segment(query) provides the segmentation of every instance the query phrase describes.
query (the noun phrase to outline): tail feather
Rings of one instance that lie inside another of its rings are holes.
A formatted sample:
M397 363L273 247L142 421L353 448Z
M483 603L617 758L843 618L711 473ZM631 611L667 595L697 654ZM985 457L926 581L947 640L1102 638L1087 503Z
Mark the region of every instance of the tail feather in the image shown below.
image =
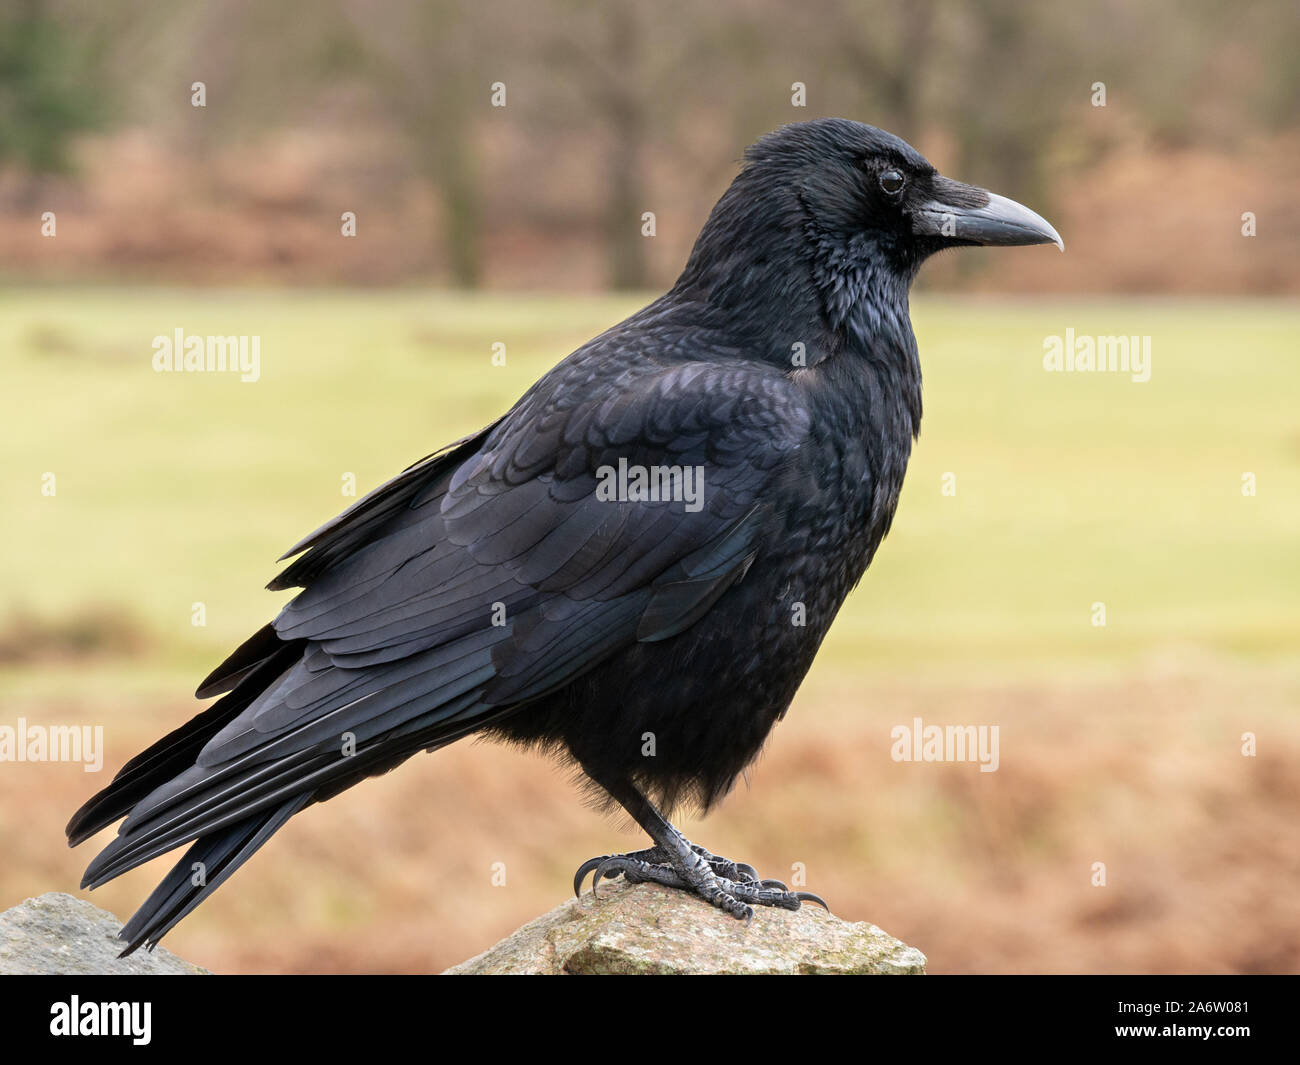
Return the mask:
M309 801L311 795L306 794L197 840L122 929L118 937L128 942L120 956L128 956L142 945L153 947L173 927L203 901L247 860L280 828Z
M267 623L244 642L202 681L195 693L196 698L204 699L230 691L272 657L280 653L285 644L277 634L274 623Z
M213 832L226 830L304 794L309 798L318 780L338 771L339 758L324 756L313 761L285 766L273 765L247 794L223 796L222 805L215 810L186 811L158 831L141 834L123 833L113 840L89 865L83 877L82 886L93 889L142 864L192 840L205 838Z
M279 675L288 664L302 655L303 640L282 644L279 650L239 683L233 691L126 763L107 786L89 799L71 818L66 828L69 846L76 846L130 812L135 804L155 790L160 784L177 776L194 764L200 750L223 728L245 710L262 691L271 678Z
M372 534L402 510L428 503L421 495L439 473L478 446L497 423L493 423L479 432L463 438L412 465L396 477L373 490L331 521L297 543L281 556L281 561L301 555L266 586L272 591L303 587L366 544Z

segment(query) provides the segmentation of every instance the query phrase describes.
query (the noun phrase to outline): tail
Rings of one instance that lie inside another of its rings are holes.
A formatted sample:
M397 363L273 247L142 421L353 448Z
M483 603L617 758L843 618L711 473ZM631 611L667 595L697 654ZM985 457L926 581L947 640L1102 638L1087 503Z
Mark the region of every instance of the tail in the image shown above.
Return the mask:
M65 831L73 847L123 817L118 834L88 866L81 887L96 887L157 856L188 844L188 851L123 928L124 956L144 945L152 946L223 883L296 813L367 778L387 771L421 750L433 750L488 725L513 709L484 702L482 685L495 674L492 647L510 634L503 629L458 632L446 640L341 667L310 631L280 636L273 622L255 633L199 686L198 697L223 696L216 703L127 763L111 783L74 814ZM305 587L359 557L364 568L368 550L385 550L406 525L436 519L437 508L416 512L414 500L444 484L453 465L485 436L488 429L410 467L288 552L306 552L271 583L272 588ZM429 529L427 551L441 542L440 528ZM355 746L341 751L338 738L347 735Z
M128 762L108 786L92 797L73 815L66 828L69 845L74 847L127 814L140 800L193 765L203 746L250 705L274 679L303 654L303 641L281 642L268 624L227 660L234 666L223 673L231 689L229 694ZM311 796L307 793L198 839L118 935L128 943L121 956L129 955L145 943L151 946L217 888L293 815L309 803ZM91 869L82 880L81 887L96 886L112 877L97 878Z
M165 934L204 900L250 857L281 827L311 799L310 795L303 795L267 812L236 823L228 828L199 838L121 930L118 937L128 942L119 957L128 956L143 944L152 949Z

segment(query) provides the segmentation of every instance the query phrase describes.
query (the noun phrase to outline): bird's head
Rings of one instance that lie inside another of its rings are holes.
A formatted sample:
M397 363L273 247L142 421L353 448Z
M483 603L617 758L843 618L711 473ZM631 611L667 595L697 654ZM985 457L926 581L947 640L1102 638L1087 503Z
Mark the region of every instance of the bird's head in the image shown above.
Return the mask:
M1014 200L943 176L913 147L885 130L843 119L821 119L788 125L763 137L746 151L745 166L716 206L697 242L681 282L701 285L712 301L789 304L805 290L818 289L821 300L844 306L864 296L863 286L897 288L904 296L922 261L941 249L966 245L1064 245L1055 229L1043 218Z
M761 139L747 152L747 164L779 183L784 178L806 213L809 225L830 242L863 242L909 268L940 249L965 245L1029 245L1053 243L1063 250L1062 238L1046 220L1014 200L940 175L924 157L900 138L871 126L840 119L825 119L787 126Z

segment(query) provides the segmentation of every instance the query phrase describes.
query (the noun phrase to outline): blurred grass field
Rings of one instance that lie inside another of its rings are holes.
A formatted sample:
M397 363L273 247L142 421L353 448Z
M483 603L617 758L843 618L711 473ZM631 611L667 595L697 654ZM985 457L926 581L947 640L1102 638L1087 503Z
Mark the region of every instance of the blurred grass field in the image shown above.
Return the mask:
M836 623L793 709L749 779L709 820L685 829L706 845L781 876L797 861L843 917L871 920L927 952L933 971L1294 971L1300 968L1300 915L1292 903L1300 865L1300 719L1300 308L1280 301L995 301L919 296L912 307L925 373L925 419L892 533ZM286 599L261 590L282 550L353 501L340 490L351 473L360 495L414 460L493 419L554 362L643 301L386 291L193 291L82 287L8 290L0 298L0 342L8 391L2 437L5 550L0 553L0 725L16 720L105 725L104 775L61 764L0 764L0 906L48 890L73 890L92 847L69 853L60 832L70 812L132 754L195 711L193 684ZM339 970L430 971L463 959L562 898L580 860L636 841L583 808L564 770L506 750L463 744L306 813L166 940L171 949L220 971ZM1001 769L891 762L889 729L918 715L928 722L1000 724ZM153 372L151 339L180 327L188 334L260 335L262 378ZM1043 338L1065 333L1152 336L1151 379L1043 371ZM125 917L163 872L165 858L89 897ZM1089 884L1094 861L1107 862L1108 887ZM1242 733L1258 734L1258 757L1241 756ZM489 885L496 861L507 863L507 886ZM506 344L506 366L492 365L493 343ZM205 604L206 625L191 624L194 603ZM1242 494L1244 473L1255 474L1257 495ZM1106 626L1092 624L1095 602L1105 603Z

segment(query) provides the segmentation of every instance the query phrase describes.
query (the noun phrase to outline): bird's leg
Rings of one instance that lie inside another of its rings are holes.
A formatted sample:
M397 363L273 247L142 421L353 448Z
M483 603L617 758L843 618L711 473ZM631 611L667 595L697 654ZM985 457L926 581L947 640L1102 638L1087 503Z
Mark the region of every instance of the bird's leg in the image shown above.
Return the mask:
M738 862L712 854L704 848L694 844L689 844L692 850L703 859L717 876L737 881L759 883L760 877L756 869L748 863Z
M810 892L790 892L780 881L760 879L753 867L721 858L691 843L635 788L627 786L609 791L652 838L656 846L639 852L595 858L583 863L575 877L575 892L579 892L587 872L594 872L593 892L602 878L622 875L631 882L652 882L690 892L739 919L748 920L753 916L752 904L797 910L804 901L813 901L825 907L824 901Z

